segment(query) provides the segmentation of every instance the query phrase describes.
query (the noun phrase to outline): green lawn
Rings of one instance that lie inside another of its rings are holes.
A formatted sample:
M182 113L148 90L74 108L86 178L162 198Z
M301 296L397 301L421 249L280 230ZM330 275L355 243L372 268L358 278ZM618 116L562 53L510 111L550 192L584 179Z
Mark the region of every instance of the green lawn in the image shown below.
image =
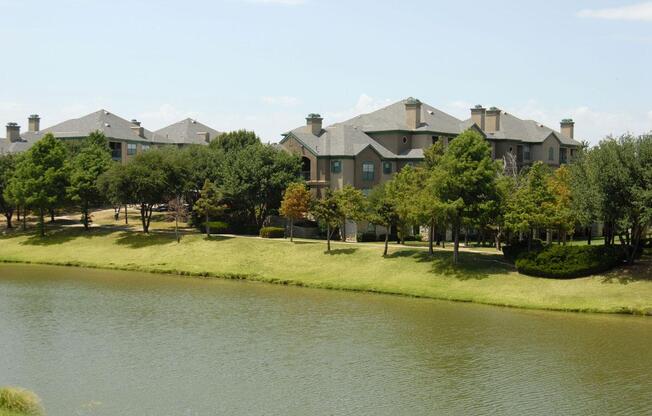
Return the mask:
M461 253L461 266L452 267L450 251L438 251L432 259L424 249L392 246L388 258L381 258L382 245L334 243L331 254L325 254L325 243L321 241L266 240L242 237L215 237L210 240L198 234L186 235L178 245L171 234L159 231L151 234L105 228L89 231L71 228L51 232L45 238L17 233L0 237L0 261L23 262L108 268L203 276L236 278L321 288L357 290L529 308L577 311L652 314L652 280L649 266L614 272L608 275L565 281L527 277L519 274L496 253Z

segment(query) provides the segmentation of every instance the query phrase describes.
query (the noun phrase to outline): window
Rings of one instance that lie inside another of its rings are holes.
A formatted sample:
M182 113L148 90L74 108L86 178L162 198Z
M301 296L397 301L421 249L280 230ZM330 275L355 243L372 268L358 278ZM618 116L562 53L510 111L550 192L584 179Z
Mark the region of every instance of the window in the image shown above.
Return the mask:
M530 153L530 145L528 144L524 144L523 147L523 156L524 160L529 161L531 156Z
M366 181L373 181L374 179L374 164L371 162L364 162L362 166L362 179Z
M391 162L385 161L383 163L383 174L391 174L392 172L392 166Z
M406 136L405 135L402 139L402 141L405 145L406 144L408 140Z
M111 151L112 160L119 161L122 159L122 148L121 143L117 142L109 142L109 147Z
M331 163L331 172L334 173L341 173L341 160L332 160Z
M437 136L432 136L432 143L433 145L437 143L439 139L439 137Z
M548 150L548 160L550 161L554 161L554 150L551 146Z
M370 195L371 191L371 189L367 188L365 188L361 190L362 194L366 197L368 197ZM370 222L369 225L372 225Z
M146 144L144 144L141 146L141 150L144 152L150 149L150 145Z
M560 159L560 163L567 163L567 149L565 148L560 148L560 152L559 155Z
M136 154L136 148L137 148L136 144L132 143L128 143L127 146L127 154L131 156Z

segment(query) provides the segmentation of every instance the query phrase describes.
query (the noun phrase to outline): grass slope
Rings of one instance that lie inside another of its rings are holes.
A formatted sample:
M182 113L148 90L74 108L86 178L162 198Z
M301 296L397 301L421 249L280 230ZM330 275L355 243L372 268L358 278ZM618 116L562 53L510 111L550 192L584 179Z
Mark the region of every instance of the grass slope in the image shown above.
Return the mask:
M392 247L387 258L381 258L382 249L379 245L334 243L330 254L325 254L325 243L320 241L305 241L268 240L240 237L215 237L210 240L198 234L185 235L179 245L170 233L156 232L148 236L138 232L102 228L89 231L69 228L56 231L44 238L17 233L2 236L0 242L0 261L68 265L201 276L236 278L320 288L366 291L517 307L572 311L652 314L652 279L649 267L621 271L607 275L564 281L528 277L519 274L497 254L461 253L462 264L455 269L451 264L450 252L438 251L432 259L422 248Z

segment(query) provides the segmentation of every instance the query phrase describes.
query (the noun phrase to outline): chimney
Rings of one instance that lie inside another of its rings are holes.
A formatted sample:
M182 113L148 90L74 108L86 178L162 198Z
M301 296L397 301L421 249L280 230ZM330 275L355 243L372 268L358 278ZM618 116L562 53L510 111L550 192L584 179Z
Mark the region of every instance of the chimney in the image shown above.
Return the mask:
M485 128L484 130L488 133L494 133L500 130L500 124L501 110L496 107L492 107L486 111L485 124Z
M13 142L17 142L21 140L20 133L20 127L17 123L13 122L9 122L6 126L6 139L13 143Z
M408 129L417 129L421 124L421 103L419 100L409 96L405 103L406 115L406 122Z
M485 120L486 110L482 105L478 104L473 108L471 110L471 117L473 122L477 125L483 130L485 130Z
M561 134L572 139L574 139L574 122L572 119L568 118L569 119L563 119L560 124L561 130Z
M29 116L28 121L28 131L32 133L39 132L40 130L40 119L39 115L35 114L33 114Z
M144 138L144 129L145 128L141 127L141 122L135 119L132 119L131 122L132 126L131 127L133 133L139 137Z
M323 119L320 115L315 113L310 113L306 119L307 123L307 126L311 128L311 131L313 135L318 136L321 134L322 128L322 123Z
M208 132L198 132L197 135L207 143L210 143L210 133Z

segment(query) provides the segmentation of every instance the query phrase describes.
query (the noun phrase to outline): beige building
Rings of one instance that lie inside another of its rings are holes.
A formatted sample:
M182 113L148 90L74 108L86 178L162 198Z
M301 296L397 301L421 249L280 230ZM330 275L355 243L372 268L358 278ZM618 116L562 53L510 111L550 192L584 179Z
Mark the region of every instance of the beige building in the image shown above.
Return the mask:
M125 119L105 110L100 110L76 119L71 119L44 129L40 130L40 117L32 114L28 119L28 131L21 133L19 124L13 122L6 125L7 135L5 139L0 139L0 153L14 153L26 150L47 133L51 133L57 138L68 141L79 141L88 136L91 132L100 131L104 133L108 141L112 154L112 158L117 161L127 162L132 157L152 147L171 145L182 147L193 144L206 144L222 133L195 120L186 119L156 131L151 131L143 127L139 121Z
M324 127L322 117L318 114L309 114L305 125L285 133L280 143L287 150L302 157L303 176L318 196L325 188L338 189L348 184L365 191L388 179L405 165L423 161L423 150L437 142L447 144L465 130L472 129L482 134L490 142L494 159L500 159L508 163L516 163L518 168L539 160L556 167L571 160L580 143L574 140L574 124L572 120L562 120L560 132L531 120L523 120L494 107L487 110L481 106L474 107L468 120L460 120L414 98L408 98L368 114L364 114L343 122Z

